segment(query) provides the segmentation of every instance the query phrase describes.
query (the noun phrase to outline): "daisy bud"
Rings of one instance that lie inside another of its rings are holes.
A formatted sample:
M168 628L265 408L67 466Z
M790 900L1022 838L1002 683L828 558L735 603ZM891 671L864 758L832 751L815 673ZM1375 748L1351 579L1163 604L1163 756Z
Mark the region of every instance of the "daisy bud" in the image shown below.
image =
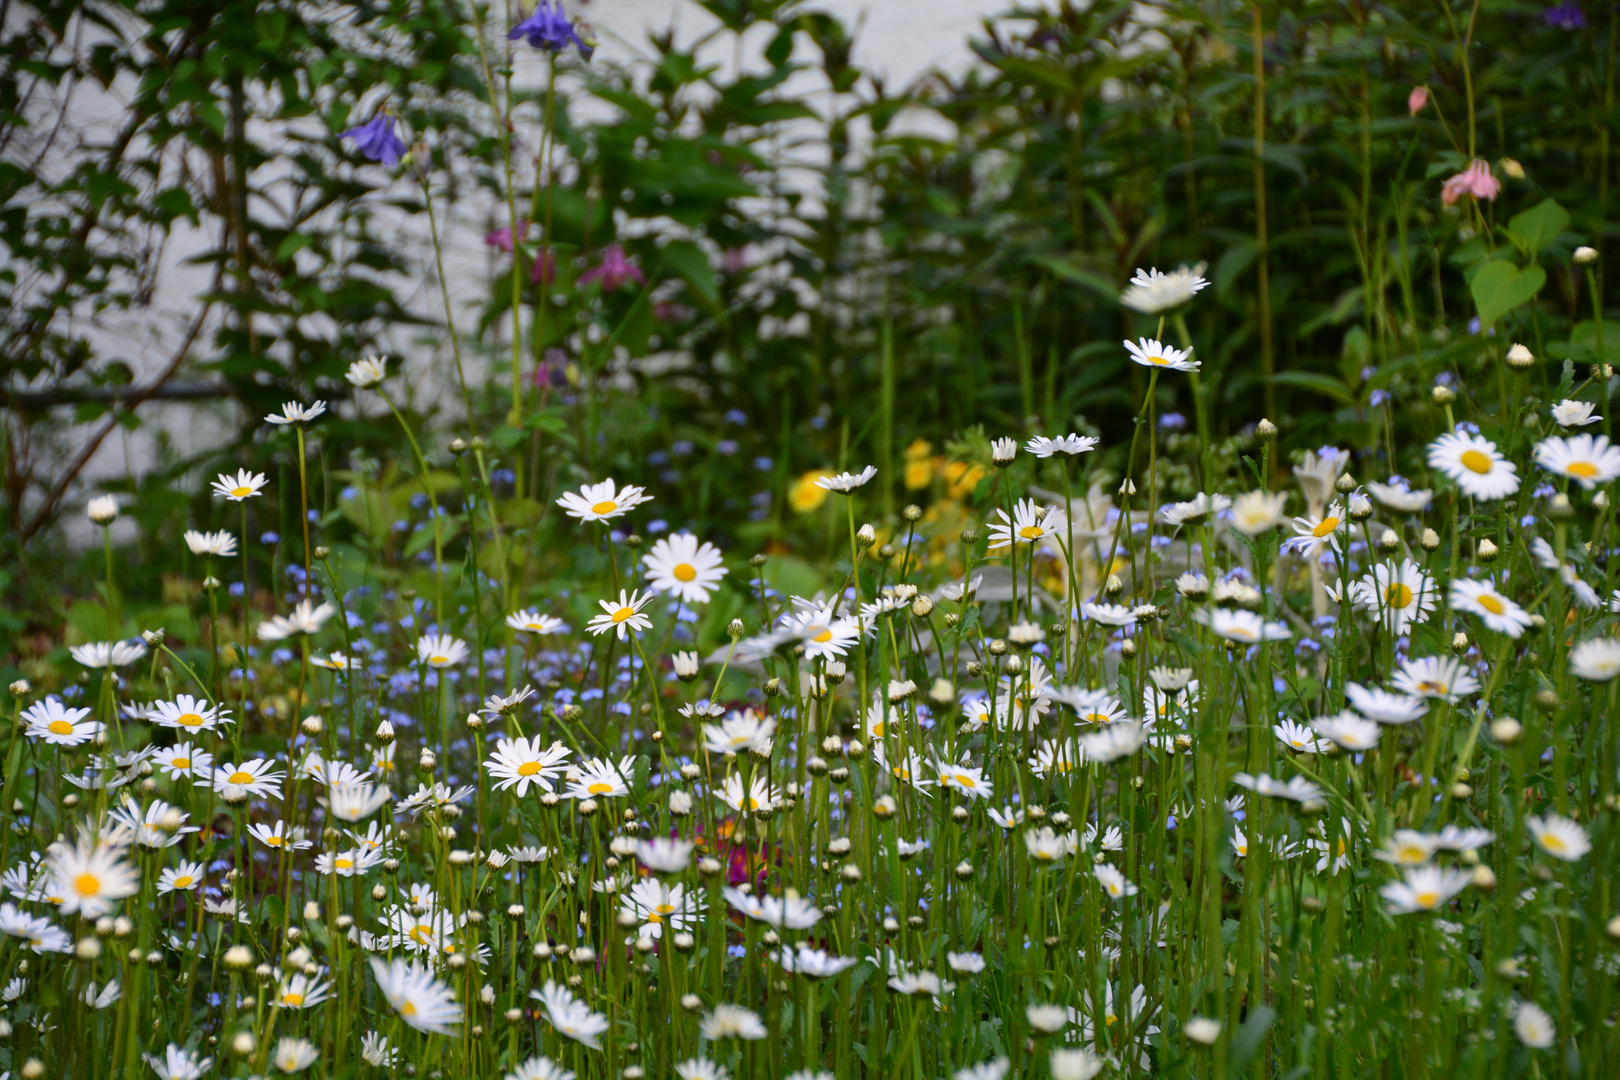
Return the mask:
M465 956L461 954L452 954L447 961L448 966L453 970L459 970L465 967L467 961Z
M289 926L286 931L286 941L289 943L295 943L301 939L303 935L303 931L298 927L294 926ZM302 959L293 966L302 966ZM306 956L308 955L307 951L299 950Z
M580 966L586 966L594 963L596 959L595 950L589 946L581 946L576 948L571 952L569 957L571 961Z
M698 676L700 669L700 661L697 651L678 651L673 654L671 659L674 672L681 681L691 681Z
M1437 533L1431 528L1425 528L1420 539L1420 544L1424 550L1432 552L1438 548L1440 544L1440 539Z
M970 661L966 666L966 672L970 677L977 678L981 676L984 671L984 667L982 663L978 661Z
M923 595L918 597L912 602L911 609L913 615L919 618L926 618L933 611L935 604L931 597Z
M525 1014L523 1009L514 1007L505 1011L504 1018L507 1022L516 1024L524 1020Z
M102 937L109 936L113 930L113 921L111 917L105 917L98 918L94 925L94 930L97 935Z
M131 964L137 964L143 961L145 955L141 949L137 947L130 950L126 957Z
M227 967L236 970L243 970L252 965L253 959L253 952L246 946L241 944L232 946L224 953L223 960Z
M1456 655L1461 655L1467 652L1470 646L1470 642L1466 633L1458 631L1453 635L1451 643L1451 649Z
M211 592L217 590L222 587L223 583L216 577L212 575L208 575L203 580L201 584L204 589Z
M122 938L129 936L134 930L134 924L128 917L120 916L113 921L113 934L115 937Z
M885 933L891 936L899 932L900 926L899 921L890 916L884 918L882 928Z
M876 535L874 527L869 523L862 525L856 534L856 543L862 547L869 547L876 542Z
M546 792L541 797L540 801L543 807L550 809L554 809L560 804L561 798L556 792Z
M703 1003L701 998L697 995L692 993L681 995L680 1004L682 1008L690 1012L697 1013L703 1011Z
M1121 643L1121 654L1126 657L1131 657L1135 656L1137 649L1134 639L1126 638Z
M1352 520L1362 521L1372 516L1373 508L1369 500L1364 495L1356 494L1349 499L1348 514Z
M380 722L374 734L374 741L385 744L391 742L395 737L395 732L391 722L386 719Z
M744 622L740 619L733 618L728 625L727 630L728 636L734 640L741 638L745 631Z
M553 950L549 943L543 941L539 941L533 946L531 951L534 958L542 960L549 960L553 954Z
M698 862L698 869L701 875L712 876L719 874L723 868L719 860L710 857L706 857Z
M1492 722L1490 730L1494 739L1505 745L1514 743L1522 736L1523 728L1519 721L1511 717L1502 717Z
M975 868L971 862L964 860L955 865L954 872L958 879L964 881L971 880L975 874Z
M1122 592L1124 588L1124 584L1121 578L1116 574L1110 574L1105 585L1105 592L1109 595L1117 595Z
M640 921L635 912L627 909L621 909L616 916L616 922L618 927L623 930L630 930L636 928Z
M1597 250L1589 246L1582 245L1576 248L1573 254L1573 261L1579 265L1587 265L1597 260L1598 256Z
M1522 371L1532 366L1534 362L1534 356L1528 348L1522 344L1514 343L1506 353L1506 363L1512 368Z
M857 883L862 879L862 873L859 867L853 863L849 863L844 865L841 871L841 875L844 881L852 884Z
M959 534L959 539L962 544L971 546L977 542L977 532L972 528L965 528Z
M323 718L318 715L312 715L303 719L300 725L304 733L313 736L320 735L324 728Z
M993 440L991 446L991 452L993 465L998 468L1004 468L1010 465L1017 455L1017 442L1009 437L1004 437Z
M484 726L484 720L476 713L469 713L465 721L466 727L470 730L476 731L480 729Z
M902 510L902 518L908 522L914 522L920 520L923 512L921 508L915 504L909 504Z
M452 455L459 456L465 453L468 447L464 439L457 437L449 443L447 448Z
M25 1080L38 1080L45 1075L45 1066L41 1060L31 1056L25 1063L20 1071L20 1076Z
M857 739L854 739L849 741L845 749L846 756L852 759L859 759L864 756L866 749L864 743Z
M273 974L273 970L269 964L261 963L254 968L254 977L261 982L269 981Z
M677 951L684 952L691 952L695 947L695 938L692 934L685 932L681 932L674 935L672 943Z
M345 914L338 916L335 922L338 929L345 932L349 930L354 924L354 920L352 916Z
M1399 547L1399 537L1393 530L1385 529L1382 533L1379 539L1379 546L1386 551L1393 551Z
M583 716L583 708L576 704L571 703L564 706L558 715L566 722L575 722Z
M1574 510L1567 493L1559 492L1554 495L1548 504L1546 512L1548 518L1555 521L1569 521L1574 515Z
M1203 1017L1195 1016L1188 1020L1183 1029L1188 1040L1199 1045L1206 1046L1212 1045L1218 1038L1222 1029L1221 1021Z
M1557 693L1549 688L1539 691L1534 698L1536 706L1545 713L1550 714L1557 711L1561 706L1561 699Z
M1476 558L1481 562L1489 562L1494 561L1499 553L1498 545L1486 538L1479 541L1476 551Z
M929 699L937 705L948 705L955 701L955 690L953 685L949 680L942 677L937 677L933 681L928 692Z
M1620 939L1620 914L1609 920L1606 925L1606 931L1611 938Z
M763 553L757 553L750 558L749 562L750 566L756 569L763 567L768 562L768 556Z
M880 558L887 560L891 560L897 555L897 550L892 543L885 543L879 547L878 551Z
M13 696L20 697L29 693L31 689L31 683L26 679L18 679L10 684L9 689Z
M1268 419L1262 418L1256 425L1254 429L1254 436L1262 441L1270 441L1277 436L1278 430L1275 424Z
M893 796L887 794L879 797L874 803L872 811L875 816L881 819L886 819L893 816L897 810L897 803Z
M1488 892L1494 889L1497 883L1497 878L1493 871L1486 865L1482 863L1474 867L1471 877L1471 884L1475 887Z
M599 804L593 799L586 799L577 804L577 811L580 816L588 818L596 814L599 808Z
M672 790L669 799L669 809L671 814L678 817L688 816L693 810L693 800L688 792L681 790Z
M1004 670L1011 675L1016 675L1022 672L1024 665L1020 657L1016 654L1012 654L1007 657L1004 666Z
M1590 370L1590 378L1595 381L1606 381L1614 376L1614 371L1613 364L1593 364Z
M104 526L108 525L118 516L119 508L116 498L110 495L105 495L91 499L86 506L86 514L93 523Z
M951 817L954 823L960 826L966 824L971 817L965 806L957 805L952 808Z
M1473 788L1468 784L1459 782L1453 785L1452 790L1453 798L1460 800L1467 800L1473 795Z
M434 769L436 765L436 755L429 749L424 747L421 751L418 763L418 767L424 771L430 771Z
M763 692L766 697L778 697L784 695L784 688L783 683L780 677L774 677L766 681L762 688Z

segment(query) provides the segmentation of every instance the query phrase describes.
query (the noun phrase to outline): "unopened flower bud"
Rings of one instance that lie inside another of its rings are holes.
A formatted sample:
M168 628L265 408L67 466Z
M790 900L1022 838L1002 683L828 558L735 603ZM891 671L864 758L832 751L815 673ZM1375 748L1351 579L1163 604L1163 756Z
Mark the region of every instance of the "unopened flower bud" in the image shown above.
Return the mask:
M1441 385L1437 385L1432 388L1431 397L1434 404L1442 406L1447 405L1455 400L1455 394L1449 387Z
M1488 563L1495 560L1499 553L1497 545L1487 537L1479 541L1476 552L1477 561Z
M1356 489L1358 483L1351 473L1347 472L1338 477L1335 483L1336 490L1342 494L1348 494Z
M1270 441L1278 435L1278 428L1273 422L1266 418L1262 418L1256 425L1254 431L1255 437L1262 441Z
M728 636L734 640L741 638L744 634L745 628L743 620L735 618L727 625L727 630Z
M1516 370L1522 371L1531 367L1534 362L1534 357L1530 350L1522 344L1515 343L1508 350L1505 357L1507 365Z
M912 602L911 609L913 615L919 618L926 618L933 610L935 605L933 599L926 595L920 595Z
M1420 539L1420 544L1424 550L1432 552L1440 546L1440 540L1439 536L1433 528L1425 528Z
M1598 259L1599 255L1596 249L1592 247L1583 245L1576 248L1573 254L1573 261L1579 265L1587 265L1593 263Z
M1466 633L1459 631L1453 634L1451 642L1451 650L1456 654L1461 655L1467 652L1470 646L1470 642Z
M876 542L876 535L874 527L869 523L862 525L856 534L856 541L859 546L864 547L869 547Z
M1511 717L1502 717L1492 722L1490 729L1493 738L1503 744L1511 744L1515 742L1522 736L1523 728L1519 721Z

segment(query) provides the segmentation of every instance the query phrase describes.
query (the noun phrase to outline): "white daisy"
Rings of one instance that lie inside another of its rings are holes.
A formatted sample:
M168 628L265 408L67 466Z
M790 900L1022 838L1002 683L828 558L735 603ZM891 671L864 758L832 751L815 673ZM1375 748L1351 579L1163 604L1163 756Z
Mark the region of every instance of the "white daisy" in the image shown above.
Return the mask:
M538 735L532 738L500 739L493 754L484 762L487 771L501 782L495 784L495 790L504 790L516 786L516 795L520 798L526 796L530 783L534 784L540 791L552 791L551 778L565 772L562 764L570 754L569 750L558 741L544 748Z
M1043 459L1059 454L1072 457L1092 450L1100 443L1098 438L1072 433L1056 437L1034 436L1026 444L1026 450L1034 456Z
M1370 571L1349 587L1354 606L1375 615L1388 631L1397 636L1405 635L1411 626L1426 622L1438 601L1438 586L1435 580L1424 572L1414 561L1407 558L1398 567L1380 563L1374 565Z
M1448 476L1469 496L1481 500L1497 500L1516 493L1519 487L1516 465L1504 459L1498 452L1494 443L1478 435L1453 432L1442 435L1427 448L1427 464Z
M450 987L435 977L431 968L413 961L396 960L386 961L372 957L370 965L382 996L407 1024L420 1031L437 1034L450 1034L461 1023L462 1011L455 1001Z
M1201 276L1208 265L1203 261L1192 267L1182 265L1174 271L1166 273L1154 268L1145 271L1139 268L1120 297L1121 305L1147 315L1156 315L1186 303L1210 283Z
M1483 620L1489 629L1517 639L1533 622L1532 617L1515 602L1499 594L1491 583L1467 579L1457 579L1452 581L1449 602L1453 610L1475 614Z
M450 635L423 635L418 639L417 646L418 661L437 669L456 665L465 660L469 651L465 642Z
M688 603L705 603L709 600L711 591L728 572L723 565L720 551L709 542L701 542L691 533L681 532L659 539L643 559L647 569L646 576L652 589L658 592L669 593Z
M50 745L75 746L91 740L103 731L104 726L101 722L85 719L91 715L91 708L69 708L54 696L35 702L20 715L26 726L24 733L30 739L41 739Z
M1468 886L1471 880L1470 871L1452 868L1444 869L1431 865L1406 868L1403 880L1386 884L1379 890L1392 914L1403 914L1438 909Z
M1200 608L1194 614L1195 621L1208 626L1213 633L1227 640L1242 644L1254 644L1262 641L1283 640L1291 637L1291 631L1281 622L1267 622L1259 614L1243 610L1220 608Z
M282 414L268 414L264 420L273 425L279 426L310 423L326 412L326 402L318 400L308 407L296 402L284 402Z
M1346 520L1342 504L1335 502L1320 515L1310 515L1293 519L1293 525L1296 535L1284 541L1280 548L1284 551L1297 552L1307 558L1317 556L1325 546L1331 546L1335 552L1341 551L1340 534Z
M628 593L621 589L617 602L605 599L597 601L605 614L595 616L587 623L586 630L593 635L599 635L613 630L620 641L625 640L628 632L648 630L652 625L651 619L641 611L652 602L656 594L651 592L642 597L639 590Z
M265 474L255 473L245 470L239 470L234 477L229 474L219 474L212 486L217 495L230 501L239 502L259 495L267 482Z
M848 494L863 486L876 476L877 468L869 465L858 473L843 472L834 476L823 476L815 480L815 485L828 491Z
M1201 363L1189 359L1190 351L1176 349L1153 339L1143 337L1134 343L1126 339L1123 343L1133 361L1143 366L1164 368L1169 370L1186 372L1199 370Z
M1402 661L1400 669L1391 680L1396 690L1411 696L1439 699L1454 703L1464 696L1478 692L1480 685L1477 679L1464 669L1460 660L1448 657L1424 657Z
M1014 506L1013 515L1010 521L1004 509L998 507L995 512L1000 521L989 523L989 549L994 550L1016 544L1037 544L1048 536L1061 534L1061 514L1050 512L1032 499L1021 499Z
M557 505L563 507L567 515L587 523L614 519L647 502L652 501L652 497L645 494L644 487L626 485L621 490L610 477L600 483L584 485L579 492L567 492L556 500Z
M1578 823L1554 813L1550 813L1544 817L1531 816L1526 819L1526 824L1538 845L1550 855L1567 862L1577 862L1591 850L1591 844L1586 830Z
M235 535L225 531L205 532L186 530L183 536L188 548L194 555L213 557L227 557L235 555L237 551Z
M1567 438L1552 437L1535 444L1534 457L1538 465L1551 472L1574 480L1584 489L1590 491L1600 484L1606 484L1620 476L1620 447L1611 445L1605 435L1580 434Z
M1606 682L1620 675L1620 639L1609 637L1597 637L1580 643L1569 653L1569 663L1572 674L1581 679L1594 682Z
M1601 421L1602 417L1593 415L1596 406L1592 403L1565 399L1550 407L1551 416L1555 423L1564 428L1572 428L1581 427Z

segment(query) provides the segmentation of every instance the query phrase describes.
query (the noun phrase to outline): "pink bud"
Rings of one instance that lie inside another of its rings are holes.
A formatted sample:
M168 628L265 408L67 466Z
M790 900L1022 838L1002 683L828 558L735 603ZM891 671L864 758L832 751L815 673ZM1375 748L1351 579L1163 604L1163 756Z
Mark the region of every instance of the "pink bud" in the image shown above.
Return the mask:
M1425 108L1429 99L1429 90L1427 86L1421 85L1414 88L1410 93L1408 99L1409 114L1415 116Z

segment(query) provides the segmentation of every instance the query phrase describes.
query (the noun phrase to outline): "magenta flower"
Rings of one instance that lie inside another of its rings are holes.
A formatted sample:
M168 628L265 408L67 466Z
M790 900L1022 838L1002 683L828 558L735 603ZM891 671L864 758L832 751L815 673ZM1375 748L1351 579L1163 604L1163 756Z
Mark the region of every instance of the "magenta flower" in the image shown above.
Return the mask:
M368 123L342 132L339 138L353 138L360 153L369 160L389 166L397 165L408 148L406 143L394 132L394 118L386 112L380 112Z
M1495 200L1501 190L1501 183L1491 173L1489 164L1485 160L1475 158L1466 170L1447 179L1443 186L1441 195L1443 203L1448 206L1455 205L1462 196L1467 195L1477 199Z
M611 245L603 251L601 262L580 276L579 283L582 287L594 281L600 281L605 292L613 292L631 280L641 285L647 282L643 272L631 262L620 245Z
M556 259L549 247L540 249L537 257L532 261L529 275L531 283L538 285L542 284L549 285L555 281L556 275Z
M512 227L504 227L485 234L484 242L487 246L496 247L503 252L510 254L514 250L513 231ZM529 226L528 221L519 221L516 228L517 241L526 240Z

